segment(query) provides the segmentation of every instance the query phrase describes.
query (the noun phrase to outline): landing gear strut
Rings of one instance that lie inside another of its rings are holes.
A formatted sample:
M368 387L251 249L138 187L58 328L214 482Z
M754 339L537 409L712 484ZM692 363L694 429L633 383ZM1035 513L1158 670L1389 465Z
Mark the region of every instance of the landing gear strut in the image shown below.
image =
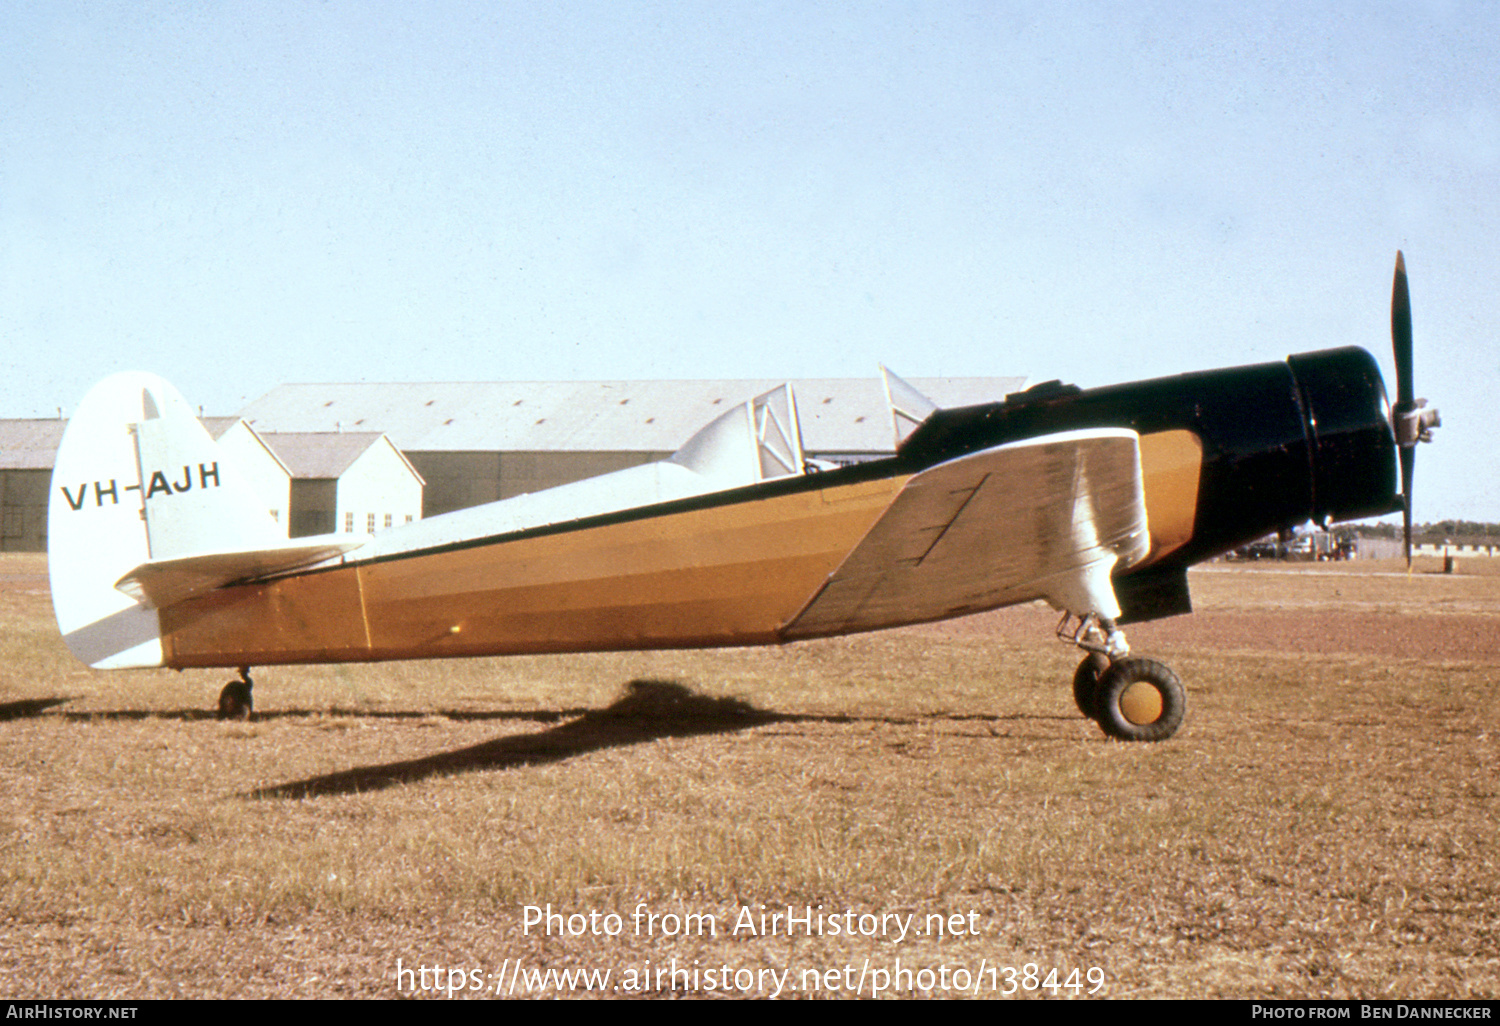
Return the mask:
M1076 629L1069 629L1073 614L1065 614L1057 629L1058 637L1089 652L1074 674L1074 699L1083 714L1096 721L1107 735L1126 741L1160 741L1171 737L1180 726L1185 712L1185 692L1179 680L1167 666L1154 660L1130 656L1128 642L1112 620L1093 614L1082 617Z
M222 720L233 720L246 721L250 719L253 711L253 682L249 674L249 666L239 667L240 679L226 684L220 694L218 704L218 718Z

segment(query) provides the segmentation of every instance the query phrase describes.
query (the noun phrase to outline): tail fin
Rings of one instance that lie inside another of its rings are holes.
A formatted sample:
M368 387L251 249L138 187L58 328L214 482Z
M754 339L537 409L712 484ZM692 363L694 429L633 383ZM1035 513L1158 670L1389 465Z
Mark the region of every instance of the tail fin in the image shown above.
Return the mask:
M73 655L96 668L159 666L165 663L157 609L208 588L321 560L356 546L363 538L285 540L251 485L224 456L181 395L160 377L132 371L107 378L86 395L66 430L55 460L49 504L48 545L52 597L59 627Z
M54 462L48 518L48 563L53 604L59 628L72 653L85 663L99 667L162 665L158 616L114 589L113 582L132 567L150 558L133 426L145 418L142 394L159 380L140 374L122 374L106 379L88 393L69 422Z

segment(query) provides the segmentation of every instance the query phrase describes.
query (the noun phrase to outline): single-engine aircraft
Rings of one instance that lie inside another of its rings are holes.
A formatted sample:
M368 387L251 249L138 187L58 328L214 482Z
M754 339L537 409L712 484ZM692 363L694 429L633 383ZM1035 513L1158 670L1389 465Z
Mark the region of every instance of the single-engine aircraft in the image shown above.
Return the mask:
M1410 310L1403 257L1398 252L1391 311L1399 397L1391 408L1376 361L1363 348L1343 348L1291 356L1284 361L1091 389L1048 382L985 405L941 410L889 371L885 383L898 443L892 456L847 467L824 467L803 454L794 394L787 385L747 401L714 420L663 461L362 535L343 533L288 540L176 390L154 374L118 373L92 388L71 419L57 455L49 511L49 570L57 622L71 652L92 667L239 667L221 696L221 715L249 715L252 665L775 644L950 618L1040 598L1063 614L1057 633L1087 653L1073 679L1076 704L1111 737L1156 742L1174 734L1185 712L1182 684L1166 665L1133 655L1120 625L1191 611L1187 567L1278 529L1404 511L1409 561L1413 447L1440 422L1412 393Z

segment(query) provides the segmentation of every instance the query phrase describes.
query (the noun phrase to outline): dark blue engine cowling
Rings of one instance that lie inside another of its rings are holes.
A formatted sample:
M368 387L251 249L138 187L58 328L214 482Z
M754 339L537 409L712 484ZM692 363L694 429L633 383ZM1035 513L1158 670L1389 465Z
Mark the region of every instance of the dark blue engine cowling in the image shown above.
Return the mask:
M1293 356L1284 361L1190 374L1088 390L1051 383L988 405L938 411L905 441L898 457L919 467L993 445L1059 431L1093 427L1126 427L1141 434L1178 429L1192 430L1202 442L1203 455L1192 539L1160 561L1115 576L1125 622L1189 611L1185 568L1272 532L1306 523L1357 519L1400 511L1396 450L1384 385L1374 358L1364 349L1351 347Z
M1402 507L1397 484L1397 457L1387 397L1376 361L1363 349L1344 349L1289 357L1287 362L1295 379L1304 409L1305 428L1312 457L1312 516L1314 521L1356 519L1399 511Z
M1159 563L1118 575L1115 583L1125 623L1191 611L1186 568L1275 531L1311 522L1347 521L1400 511L1403 502L1398 490L1396 449L1385 389L1375 360L1362 348L1346 348L1289 357L1288 361L1196 375L1187 391L1199 397L1180 425L1197 431L1205 446L1194 535L1188 544ZM1183 416L1185 392L1157 395Z

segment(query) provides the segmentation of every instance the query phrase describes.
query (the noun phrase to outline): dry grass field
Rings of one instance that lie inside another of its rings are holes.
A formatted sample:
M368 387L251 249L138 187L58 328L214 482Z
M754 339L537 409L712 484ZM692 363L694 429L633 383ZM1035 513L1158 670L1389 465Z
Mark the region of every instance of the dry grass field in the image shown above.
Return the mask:
M1500 997L1500 566L1463 561L1454 575L1386 566L1207 568L1192 575L1198 615L1133 628L1135 649L1170 662L1188 686L1188 721L1175 740L1154 746L1112 742L1074 711L1069 684L1078 653L1052 639L1053 614L1030 607L948 624L768 650L680 652L261 670L254 723L222 724L207 714L229 672L94 673L74 663L54 633L42 557L0 556L0 998L643 996L680 995L1130 997Z

